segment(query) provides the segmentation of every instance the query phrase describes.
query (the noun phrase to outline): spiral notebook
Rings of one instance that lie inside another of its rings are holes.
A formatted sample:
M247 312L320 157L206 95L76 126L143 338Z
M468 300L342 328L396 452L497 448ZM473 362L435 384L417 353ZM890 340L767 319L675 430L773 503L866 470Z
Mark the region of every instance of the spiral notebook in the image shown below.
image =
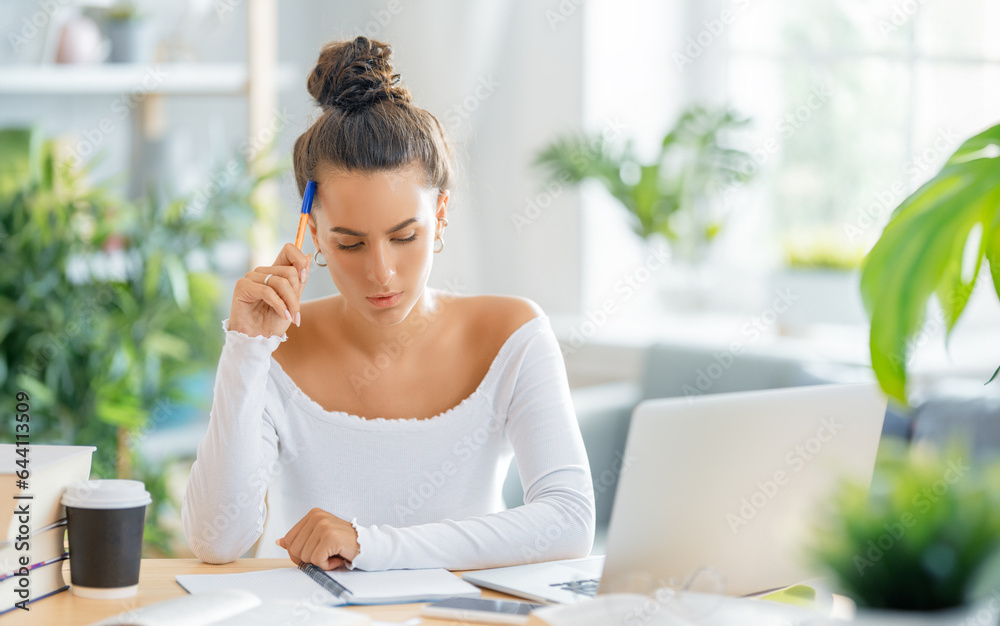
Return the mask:
M480 597L480 590L445 569L394 570L377 572L341 569L325 571L311 564L304 564L297 568L293 567L233 574L177 575L175 580L189 593L193 594L230 589L238 589L250 592L263 601L292 601L324 606L394 604L434 601L452 597Z

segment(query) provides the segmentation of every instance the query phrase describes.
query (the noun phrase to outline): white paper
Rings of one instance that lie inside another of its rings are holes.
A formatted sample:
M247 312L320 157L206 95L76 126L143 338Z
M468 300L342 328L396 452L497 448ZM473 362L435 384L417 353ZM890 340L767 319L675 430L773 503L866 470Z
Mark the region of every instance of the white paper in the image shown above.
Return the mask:
M261 601L249 593L237 590L227 590L198 596L182 596L124 612L99 622L91 626L117 626L121 625L156 626L195 626L212 623L242 613L259 605Z
M325 572L328 576L342 585L349 591L351 602L361 604L402 603L406 602L446 598L455 596L478 597L481 593L478 588L462 580L457 576L444 569L418 569L414 570L394 570L378 572L370 572L355 570L335 570Z
M289 602L263 603L248 591L235 590L207 592L199 595L186 595L125 612L100 622L94 626L271 626L286 623L301 626L371 626L371 620L369 616L357 612Z
M345 604L295 567L261 571L230 574L186 575L176 575L177 582L189 592L193 594L230 589L238 589L250 592L264 602L277 602L306 603L325 606L333 606Z
M224 621L213 624L211 626L273 626L292 623L296 626L369 626L373 623L370 617L361 613L340 609L323 607L309 604L302 605L289 602L265 603L245 613L240 614Z
M349 590L349 601L353 604L393 604L435 600L454 596L479 597L480 590L445 569L421 569L372 572L354 570L335 570L324 573ZM295 568L280 568L272 570L231 574L176 575L177 582L189 592L195 594L228 589L239 589L252 593L264 602L308 603L323 606L338 606L346 603L327 591L308 575Z

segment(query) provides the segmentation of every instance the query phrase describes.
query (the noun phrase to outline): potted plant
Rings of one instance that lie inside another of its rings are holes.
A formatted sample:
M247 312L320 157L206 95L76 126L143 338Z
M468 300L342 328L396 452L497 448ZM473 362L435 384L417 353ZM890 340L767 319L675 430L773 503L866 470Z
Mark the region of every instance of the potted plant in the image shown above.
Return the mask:
M137 445L148 432L192 404L207 404L207 398L192 398L186 393L192 376L211 374L217 361L222 339L218 324L219 284L210 253L216 243L247 231L252 216L249 195L262 178L238 176L199 211L191 211L185 198L164 205L151 198L134 203L119 199L102 185L88 186L85 176L62 163L52 142L39 142L37 130L0 130L0 233L7 262L0 265L0 386L9 397L22 390L32 395L32 442L97 445L92 474L96 477L133 477L143 480L157 504L147 513L146 548L169 554L169 535L161 523L161 514L174 506L167 494L164 467L137 456ZM13 431L0 434L0 441L12 437Z
M153 50L155 46L155 25L146 12L133 0L121 0L110 7L106 13L106 25L108 37L111 43L110 61L117 63L147 63L153 61Z
M921 330L930 300L936 298L944 314L946 330L949 334L965 308L984 259L988 261L995 291L1000 295L1000 159L1000 124L969 138L952 154L938 173L906 199L895 209L887 226L864 261L860 283L863 300L871 320L870 347L873 368L882 388L891 396L905 404L907 400L907 363L912 342Z
M841 235L835 228L788 231L783 238L784 264L771 275L771 293L786 289L797 296L796 305L781 315L781 325L786 330L809 326L816 323L837 324L865 324L867 320L858 288L861 262L864 256L863 248L845 246Z
M857 606L856 623L876 625L940 625L982 623L996 623L996 613L987 621L970 620L985 609L985 600L1000 593L1000 568L996 567L1000 553L1000 465L972 466L964 446L951 446L943 450L907 449L905 442L883 443L870 491L866 485L844 484L838 493L809 553L831 575L835 588L853 599Z
M535 160L535 165L545 170L551 179L571 184L592 180L601 182L629 213L632 228L641 238L662 237L669 241L676 255L696 262L703 258L706 248L720 232L725 217L713 197L735 183L748 181L756 170L748 153L723 145L724 133L748 124L750 119L740 117L732 110L694 106L684 111L674 126L663 138L658 155L650 162L641 162L631 140L619 145L585 133L560 136L541 150Z
M661 273L660 286L668 306L683 310L703 310L716 295L712 285L714 280L704 262L710 245L720 232L726 216L724 199L735 184L748 181L757 170L749 154L726 146L724 139L725 134L750 122L730 110L694 106L684 111L660 143L659 153L649 162L641 161L631 139L623 142L607 141L599 135L576 133L558 137L539 152L534 163L559 185L577 185L587 180L599 181L626 211L633 231L643 239L650 253L660 255L667 249L671 257L672 271Z

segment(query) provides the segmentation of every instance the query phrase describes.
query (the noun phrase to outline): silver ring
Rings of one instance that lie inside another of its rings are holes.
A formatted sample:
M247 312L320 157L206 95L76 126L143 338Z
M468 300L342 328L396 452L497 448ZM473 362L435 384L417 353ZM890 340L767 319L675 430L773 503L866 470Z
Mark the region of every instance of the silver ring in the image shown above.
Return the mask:
M268 281L272 276L272 274L267 274L263 282L264 285L266 286L268 282Z

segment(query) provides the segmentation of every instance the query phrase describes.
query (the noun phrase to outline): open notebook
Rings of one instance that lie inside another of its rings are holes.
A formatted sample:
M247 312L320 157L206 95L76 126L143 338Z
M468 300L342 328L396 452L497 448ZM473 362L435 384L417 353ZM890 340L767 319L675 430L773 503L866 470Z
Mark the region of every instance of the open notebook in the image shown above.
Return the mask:
M191 594L231 589L248 591L264 601L286 601L303 602L322 606L392 604L433 601L451 597L480 597L480 590L445 569L424 569L371 572L356 570L340 570L324 571L312 565L306 564L297 568L287 568L232 574L176 575L177 582Z
M91 626L270 626L293 623L297 626L373 626L381 622L373 622L369 616L346 609L301 605L291 602L263 602L249 592L232 589L177 597L136 608L132 608L94 624Z

